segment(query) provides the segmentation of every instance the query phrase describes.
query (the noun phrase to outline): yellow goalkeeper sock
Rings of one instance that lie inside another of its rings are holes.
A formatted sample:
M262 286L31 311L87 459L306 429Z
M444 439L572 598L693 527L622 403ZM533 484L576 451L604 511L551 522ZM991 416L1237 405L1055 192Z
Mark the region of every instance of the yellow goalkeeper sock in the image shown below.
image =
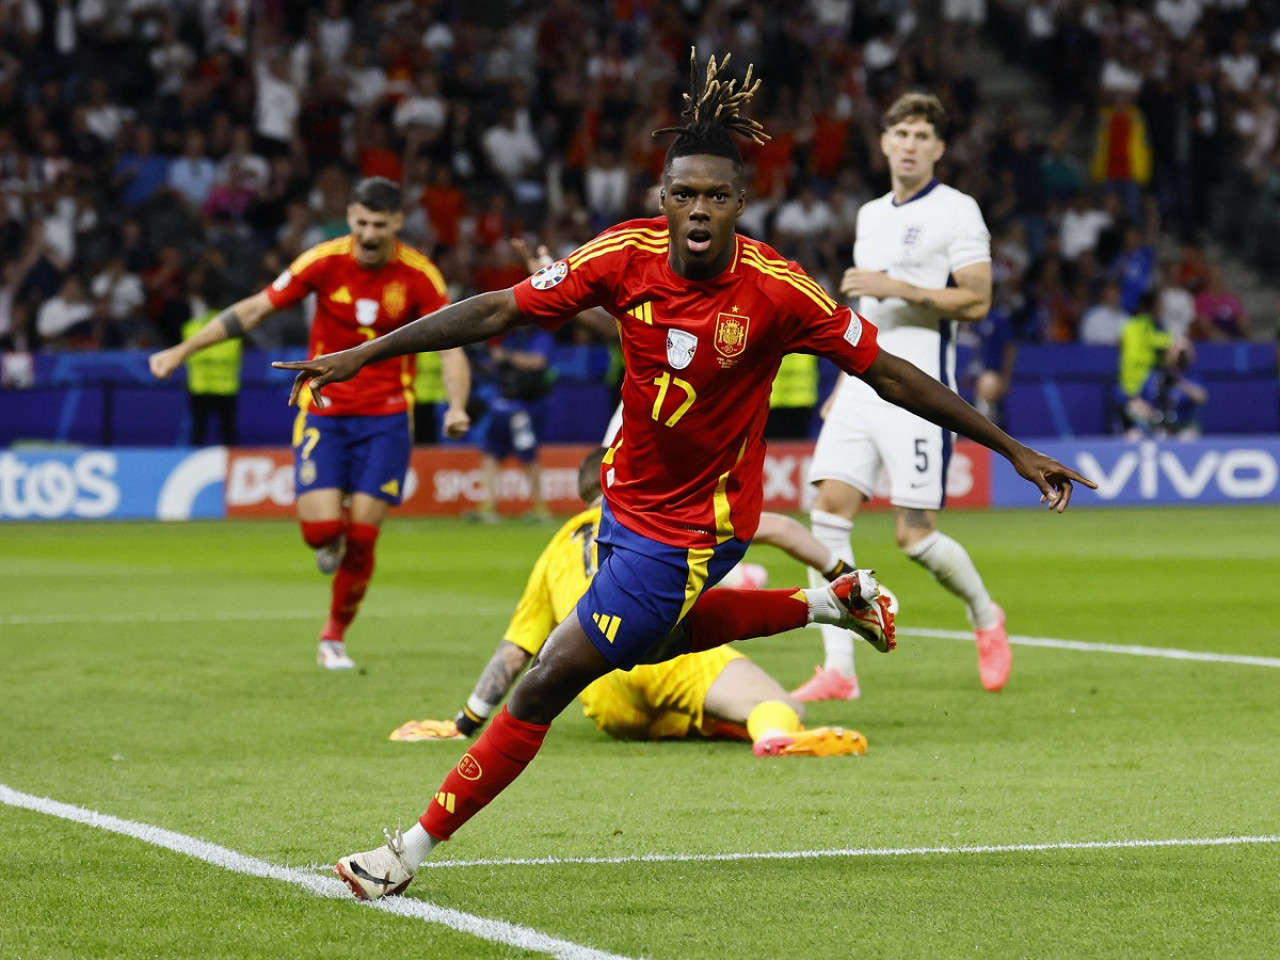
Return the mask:
M754 707L747 719L747 729L754 743L766 738L791 734L800 731L802 727L799 716L791 706L784 702L775 700L763 702Z

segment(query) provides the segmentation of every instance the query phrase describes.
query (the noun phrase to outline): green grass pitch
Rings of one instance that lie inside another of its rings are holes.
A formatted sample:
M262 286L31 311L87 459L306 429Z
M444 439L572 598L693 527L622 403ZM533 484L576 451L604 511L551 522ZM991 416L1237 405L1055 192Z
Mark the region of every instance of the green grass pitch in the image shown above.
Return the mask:
M515 926L514 945L459 931L451 913L395 915L36 810L0 803L5 873L0 889L0 958L471 958L555 956L701 960L856 957L1263 957L1280 955L1280 517L1278 509L1087 510L1064 514L948 513L942 526L969 548L1016 636L1219 655L1219 660L1140 656L1107 648L1017 644L1012 682L999 696L980 689L972 643L925 632L965 630L961 606L896 552L886 515L861 518L854 533L860 565L874 566L902 600L900 648L887 657L859 645L860 702L813 705L809 722L855 726L871 743L864 758L757 760L743 744L621 744L606 739L572 707L556 725L532 769L433 858L404 900ZM460 744L392 744L386 735L407 718L452 717L496 643L549 528L393 520L383 532L375 581L348 639L359 671L334 675L316 668L313 651L329 592L291 522L0 525L0 785L13 792L81 807L323 877L337 856L377 845L383 825L410 824L461 752ZM789 687L807 678L822 654L816 630L745 643L745 651ZM768 547L752 551L779 587L803 582L800 567Z

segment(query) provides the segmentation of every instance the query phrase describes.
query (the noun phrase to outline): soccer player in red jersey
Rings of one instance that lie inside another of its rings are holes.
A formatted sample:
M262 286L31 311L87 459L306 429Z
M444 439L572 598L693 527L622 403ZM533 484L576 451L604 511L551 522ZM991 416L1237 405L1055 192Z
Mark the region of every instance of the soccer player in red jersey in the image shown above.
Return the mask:
M756 528L762 497L763 428L772 381L785 352L819 353L872 385L884 398L1002 453L1053 509L1066 509L1074 481L1094 485L1064 465L1015 441L939 382L877 347L875 330L764 244L736 235L735 224L744 207L741 154L731 134L762 138L760 126L739 113L759 85L721 79L713 57L704 82L686 96L688 124L674 130L662 177L661 218L626 222L510 289L478 295L353 350L280 367L299 370L294 397L347 380L369 362L488 339L530 321L552 329L587 308L603 305L619 322L625 367L623 428L606 456L601 475L605 498L597 546L598 572L572 615L561 621L491 724L452 769L416 825L378 849L341 858L335 869L358 897L374 898L403 891L428 853L501 792L537 754L552 720L588 685L603 674L736 640L782 632L812 622L834 622L853 628L884 652L892 648L892 618L872 579L862 570L838 579L830 586L805 590L706 591L740 558Z
M329 615L320 637L317 661L328 669L351 669L354 665L346 650L345 632L355 616L373 574L376 540L389 507L400 503L411 450L415 355L369 364L357 378L327 393L323 407L303 398L293 430L297 513L304 540L315 550L318 568L334 576ZM314 293L316 304L308 351L315 356L367 342L449 304L444 280L435 265L424 255L395 239L403 221L399 186L375 176L357 183L347 213L351 234L318 245L303 253L266 289L228 307L190 339L150 357L151 373L164 380L191 355L225 338L241 336L275 313ZM443 425L448 436L460 436L470 427L465 409L470 383L469 365L461 348L445 348L441 355L448 404Z

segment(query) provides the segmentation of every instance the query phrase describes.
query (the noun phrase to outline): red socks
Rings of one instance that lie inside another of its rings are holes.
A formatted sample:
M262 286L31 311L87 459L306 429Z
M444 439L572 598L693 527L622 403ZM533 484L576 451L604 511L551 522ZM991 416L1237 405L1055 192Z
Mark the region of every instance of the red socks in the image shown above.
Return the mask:
M482 809L520 775L541 747L549 726L527 723L514 718L504 705L488 727L449 773L419 822L428 833L440 840L449 840L454 832Z
M339 520L317 521L299 521L304 540L312 549L318 549L335 541L340 537L343 531L343 522Z
M346 628L354 618L366 591L374 569L375 547L380 528L369 524L350 524L346 530L346 545L341 563L335 574L332 590L330 616L322 635L325 640L342 640Z
M691 652L703 651L734 641L770 635L805 626L808 620L808 602L800 590L741 590L718 588L705 591L693 605L686 617L692 631Z

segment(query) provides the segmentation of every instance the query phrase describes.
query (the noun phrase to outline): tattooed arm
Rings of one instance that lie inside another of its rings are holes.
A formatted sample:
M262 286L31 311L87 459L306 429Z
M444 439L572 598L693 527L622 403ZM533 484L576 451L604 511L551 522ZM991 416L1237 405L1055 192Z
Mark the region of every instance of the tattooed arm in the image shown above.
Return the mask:
M459 732L469 736L478 730L492 713L502 702L520 674L533 658L529 653L509 641L502 640L482 672L470 697L455 719Z

